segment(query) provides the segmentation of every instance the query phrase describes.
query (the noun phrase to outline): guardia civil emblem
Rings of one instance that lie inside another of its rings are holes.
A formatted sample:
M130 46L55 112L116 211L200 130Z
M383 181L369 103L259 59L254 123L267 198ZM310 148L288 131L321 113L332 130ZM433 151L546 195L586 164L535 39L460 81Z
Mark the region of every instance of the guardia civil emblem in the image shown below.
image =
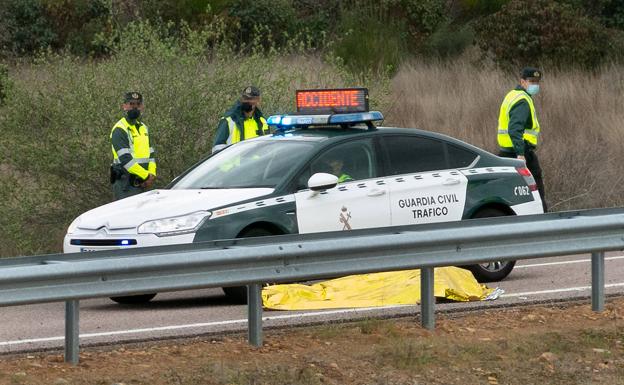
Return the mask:
M339 220L343 225L342 231L343 230L352 230L352 228L350 224L349 225L349 221L351 218L351 214L345 206L341 207L341 212L339 216Z

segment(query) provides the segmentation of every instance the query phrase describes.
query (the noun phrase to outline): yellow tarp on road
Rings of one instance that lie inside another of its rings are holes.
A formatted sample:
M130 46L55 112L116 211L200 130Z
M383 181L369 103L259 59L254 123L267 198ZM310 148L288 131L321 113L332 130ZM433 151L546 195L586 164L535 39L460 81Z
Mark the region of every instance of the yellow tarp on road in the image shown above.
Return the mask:
M310 285L296 284L288 284L267 286L262 291L263 304L265 308L280 310L307 310L337 308L372 307L379 306L415 304L420 302L420 269L403 271L356 275L325 281ZM496 296L497 290L491 289L477 282L470 271L454 267L435 268L434 275L434 296L459 301L475 301L489 299Z

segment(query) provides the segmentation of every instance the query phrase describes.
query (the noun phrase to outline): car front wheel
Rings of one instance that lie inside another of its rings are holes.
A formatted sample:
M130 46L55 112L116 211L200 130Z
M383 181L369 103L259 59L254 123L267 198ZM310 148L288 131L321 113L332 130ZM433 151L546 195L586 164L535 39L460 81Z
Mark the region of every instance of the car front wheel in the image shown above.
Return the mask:
M494 282L501 281L509 275L515 266L516 261L491 261L489 262L466 266L466 268L472 272L477 281L482 282ZM493 208L486 208L481 210L480 210L472 217L473 219L480 218L507 216L509 214L501 210Z
M222 288L227 297L237 303L242 304L247 304L247 286L234 286L232 287L224 287ZM267 236L276 235L270 231L263 228L251 228L238 236L238 238L247 238Z

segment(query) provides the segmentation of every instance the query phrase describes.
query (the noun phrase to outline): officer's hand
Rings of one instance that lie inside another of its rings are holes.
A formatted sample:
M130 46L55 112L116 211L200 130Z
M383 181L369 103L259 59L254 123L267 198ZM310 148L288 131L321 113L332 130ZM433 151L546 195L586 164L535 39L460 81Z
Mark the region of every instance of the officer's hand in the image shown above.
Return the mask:
M519 159L525 162L526 164L526 161L525 156L521 155L519 155L518 154L517 159Z
M142 187L145 188L151 188L155 180L155 176L153 174L149 174L148 178L142 183Z

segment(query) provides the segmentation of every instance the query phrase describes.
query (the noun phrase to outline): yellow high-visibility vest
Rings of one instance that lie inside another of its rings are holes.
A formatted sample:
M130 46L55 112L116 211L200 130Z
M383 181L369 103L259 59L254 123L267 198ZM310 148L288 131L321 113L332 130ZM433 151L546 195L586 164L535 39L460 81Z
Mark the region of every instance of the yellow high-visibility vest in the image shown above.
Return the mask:
M244 139L250 139L259 136L257 132L259 128L257 123L255 119L253 117L244 119ZM236 143L241 141L241 137L240 133L235 122L231 117L227 117L226 119L228 123L229 132L229 136L226 142L227 145ZM259 118L262 124L262 130L264 133L268 133L268 126L266 121L263 116Z
M121 149L117 153L111 143L113 158L113 164L121 164L119 157L128 153L134 158L123 166L128 172L137 176L144 180L148 178L149 174L156 175L156 162L153 156L154 148L150 147L149 138L149 132L147 126L141 123L139 127L135 125L130 125L126 119L122 118L115 125L111 131L110 138L112 139L113 131L117 128L121 128L127 134L130 147L127 149Z
M512 90L507 94L502 103L500 110L498 128L498 143L501 148L513 148L513 144L508 130L509 128L509 112L514 105L522 100L526 100L530 108L532 124L531 129L525 129L523 135L523 139L533 145L537 147L540 131L540 127L532 98L523 90Z

